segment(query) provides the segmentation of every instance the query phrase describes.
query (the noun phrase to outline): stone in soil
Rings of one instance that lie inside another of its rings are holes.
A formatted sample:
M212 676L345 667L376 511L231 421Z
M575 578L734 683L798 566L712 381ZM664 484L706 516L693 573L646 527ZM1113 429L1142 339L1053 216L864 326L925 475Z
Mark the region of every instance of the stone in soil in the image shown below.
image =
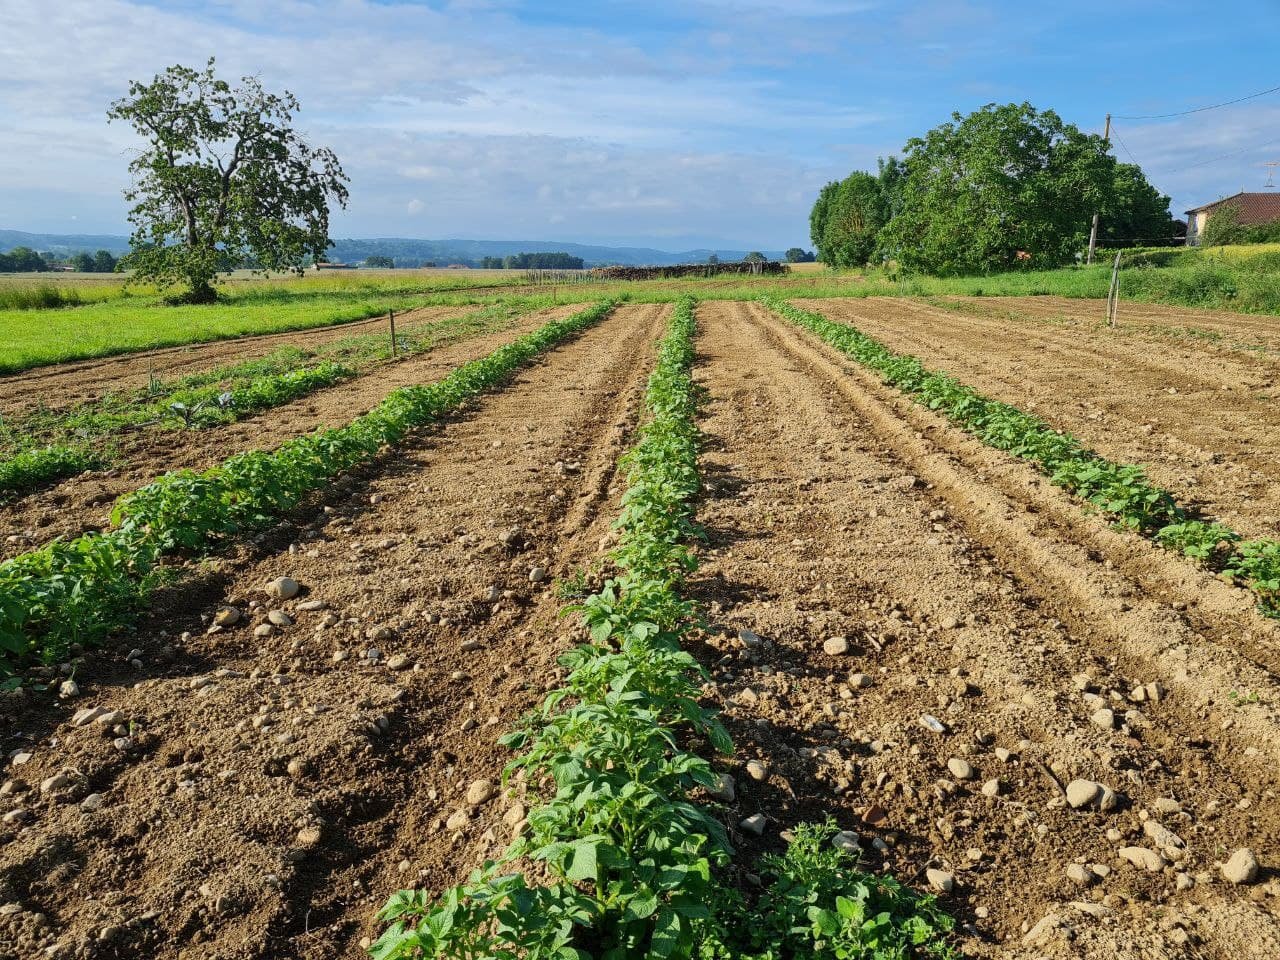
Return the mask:
M824 641L823 648L825 653L832 656L840 656L848 654L851 648L849 640L844 637L831 637Z
M1255 856L1250 848L1239 848L1227 862L1221 865L1222 876L1229 882L1238 885L1253 883L1258 878L1259 866Z
M283 600L291 600L301 592L301 584L289 577L279 577L269 582L266 586L266 593L274 599Z
M930 868L926 870L926 878L930 886L935 890L942 893L951 893L955 885L955 878L953 874L949 872L934 868Z

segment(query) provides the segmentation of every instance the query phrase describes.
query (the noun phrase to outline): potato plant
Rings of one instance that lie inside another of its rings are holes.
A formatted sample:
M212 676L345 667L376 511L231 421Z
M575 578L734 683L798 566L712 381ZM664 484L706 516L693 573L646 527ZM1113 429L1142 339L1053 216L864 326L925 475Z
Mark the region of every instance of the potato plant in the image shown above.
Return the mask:
M947 375L928 370L918 358L897 353L853 327L798 308L785 301L766 297L761 302L786 319L804 328L882 376L885 382L906 392L915 401L944 416L985 443L1031 462L1057 485L1094 506L1120 526L1152 538L1159 544L1235 577L1257 594L1263 613L1280 617L1280 543L1269 540L1242 541L1241 536L1220 523L1193 516L1171 494L1149 482L1140 466L1115 463L1086 448L1078 439L1011 405L982 396L976 390Z
M412 429L437 420L467 399L502 382L533 357L604 318L617 302L604 300L569 317L549 323L478 360L464 364L436 384L397 388L372 410L344 426L292 438L274 450L245 452L205 471L174 470L116 502L112 514L113 529L47 545L0 564L0 670L11 674L26 656L57 659L71 643L91 644L123 625L150 590L162 556L180 551L199 552L217 547L220 542L270 525L336 476L374 458L386 447L398 445Z
M370 950L376 960L428 957L458 960L681 958L884 957L951 956L945 937L952 923L932 902L853 869L852 858L829 847L834 827L801 827L789 856L765 862L772 881L755 903L738 894L724 871L734 853L726 830L712 806L696 802L699 788L714 788L720 781L710 762L692 751L700 743L723 755L733 747L717 716L698 701L703 668L679 645L684 634L698 625L698 610L684 594L685 578L696 568L694 505L700 489L693 361L694 301L679 300L646 393L649 418L625 459L628 485L620 518L621 542L611 557L620 572L575 608L589 629L591 642L563 656L569 678L501 742L520 752L506 769L504 781L517 771L548 792L529 812L526 829L497 861L485 864L465 883L433 899L420 891L401 891L379 913L390 925ZM534 862L551 882L535 887L511 867L518 861Z

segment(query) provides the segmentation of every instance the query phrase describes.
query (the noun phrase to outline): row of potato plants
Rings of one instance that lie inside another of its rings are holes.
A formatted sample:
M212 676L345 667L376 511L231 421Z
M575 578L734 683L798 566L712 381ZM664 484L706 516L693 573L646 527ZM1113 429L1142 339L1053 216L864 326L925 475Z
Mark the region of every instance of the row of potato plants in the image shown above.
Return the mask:
M191 374L167 384L155 380L146 388L108 396L61 411L40 409L0 425L0 496L21 494L112 462L110 439L121 431L160 424L196 429L226 424L293 401L359 375L368 364L390 358L390 339L382 332L350 336L318 348L332 357L322 360L317 353L287 346L260 358ZM425 328L402 330L397 336L398 355L404 356L430 349L450 333L490 329L495 319L505 319L519 311L501 301L459 317L428 324Z
M500 742L519 753L504 770L504 788L518 776L537 798L521 831L500 857L476 870L465 883L434 896L423 890L395 893L378 916L389 925L370 951L377 960L429 957L456 960L684 958L884 957L951 956L950 920L930 897L918 897L891 879L857 872L851 855L833 846L834 824L800 826L784 855L767 856L756 866L763 887L750 898L738 891L730 866L734 853L728 831L704 791L718 789L721 777L696 748L727 756L733 746L717 715L700 701L706 672L680 643L701 621L685 585L698 564L692 545L702 535L693 515L701 484L698 471L697 389L691 375L694 356L694 299L678 300L646 391L648 418L623 463L627 477L612 579L576 606L591 639L562 657L568 678ZM547 881L532 884L520 868Z
M385 448L398 445L411 430L436 420L484 390L497 385L542 352L603 319L617 303L608 299L543 327L458 368L436 384L399 387L366 414L341 427L317 431L288 440L274 450L243 452L208 470L176 470L119 499L112 510L112 530L53 542L0 564L0 669L12 674L25 657L59 658L72 643L90 644L124 625L163 573L160 562L168 553L208 551L230 538L269 526L338 475L370 461Z
M771 297L762 301L776 313L809 331L872 370L919 403L938 412L986 444L1030 462L1055 484L1091 504L1123 528L1138 532L1245 585L1257 595L1262 612L1280 617L1280 543L1267 539L1246 540L1224 524L1194 515L1167 491L1149 482L1141 466L1112 462L1084 446L1077 438L1014 406L984 396L953 377L927 369L917 357L898 353L857 329Z

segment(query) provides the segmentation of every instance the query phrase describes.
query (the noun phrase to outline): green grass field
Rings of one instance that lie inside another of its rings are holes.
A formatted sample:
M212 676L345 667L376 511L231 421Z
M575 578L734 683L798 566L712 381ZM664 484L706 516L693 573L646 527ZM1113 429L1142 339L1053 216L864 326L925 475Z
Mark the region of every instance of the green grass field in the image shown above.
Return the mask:
M316 328L427 305L482 305L510 293L526 279L521 271L401 271L309 275L301 278L265 280L236 275L223 285L223 300L208 306L169 306L155 290L124 288L122 278L79 279L75 275L0 277L0 293L19 284L50 284L77 292L82 305L37 309L0 309L0 373L10 373L46 364L247 335ZM898 277L878 269L841 274L810 265L786 276L753 278L737 276L560 284L538 289L546 303L577 304L608 296L625 296L637 302L669 302L689 293L704 299L748 299L764 295L822 297L911 296L1055 296L1104 299L1110 282L1111 265L1101 262L1091 266L953 278L920 276ZM1280 244L1209 249L1167 248L1127 251L1121 277L1121 299L1280 316Z

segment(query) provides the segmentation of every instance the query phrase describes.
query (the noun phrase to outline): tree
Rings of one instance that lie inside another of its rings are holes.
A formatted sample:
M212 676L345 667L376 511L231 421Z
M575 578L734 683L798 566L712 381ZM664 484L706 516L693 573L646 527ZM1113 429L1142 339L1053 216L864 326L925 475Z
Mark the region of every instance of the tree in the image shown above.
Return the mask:
M1210 214L1200 237L1200 246L1217 246L1244 243L1246 231L1240 223L1241 207L1233 202L1220 206Z
M372 255L366 257L364 261L364 265L369 268L393 269L395 265L394 259L390 257L378 255Z
M117 263L116 259L108 250L98 250L94 256L94 271L101 273L109 273L115 270Z
M814 254L799 247L791 247L785 253L785 257L789 263L796 263L813 262L816 258Z
M80 252L71 257L70 262L73 268L78 272L94 272L95 268L93 257L86 252Z
M759 251L751 251L746 254L743 259L743 263L765 263L767 258Z
M40 272L48 269L48 265L41 254L25 246L19 246L14 248L8 253L9 268L10 272Z
M880 249L908 269L943 274L981 273L1019 265L1052 266L1071 261L1086 242L1091 215L1108 201L1116 182L1116 162L1099 136L1085 134L1050 110L1041 113L1028 103L986 106L966 116L955 113L952 120L907 143L901 166L899 206L880 235Z
M708 265L717 265L720 263L720 259L717 254L713 253L708 256L707 262Z
M888 219L888 209L880 179L870 173L855 171L842 181L830 183L822 191L811 215L811 230L821 228L812 238L817 248L817 258L829 266L845 268L865 265L875 249L879 232Z
M1111 186L1100 208L1099 238L1108 246L1170 246L1180 242L1173 218L1169 211L1170 198L1160 193L1147 181L1140 168L1134 164L1115 163Z
M245 77L236 88L215 77L212 57L201 71L175 64L148 83L131 82L128 96L113 103L107 118L129 122L149 144L129 165L134 184L123 193L133 205L129 215L133 230L128 264L138 277L165 287L185 282L190 303L216 300L216 277L248 255L268 271L301 270L307 258L319 260L329 245L329 200L346 207L346 178L333 151L309 146L291 126L299 103L289 91L280 96L265 91L257 78Z

